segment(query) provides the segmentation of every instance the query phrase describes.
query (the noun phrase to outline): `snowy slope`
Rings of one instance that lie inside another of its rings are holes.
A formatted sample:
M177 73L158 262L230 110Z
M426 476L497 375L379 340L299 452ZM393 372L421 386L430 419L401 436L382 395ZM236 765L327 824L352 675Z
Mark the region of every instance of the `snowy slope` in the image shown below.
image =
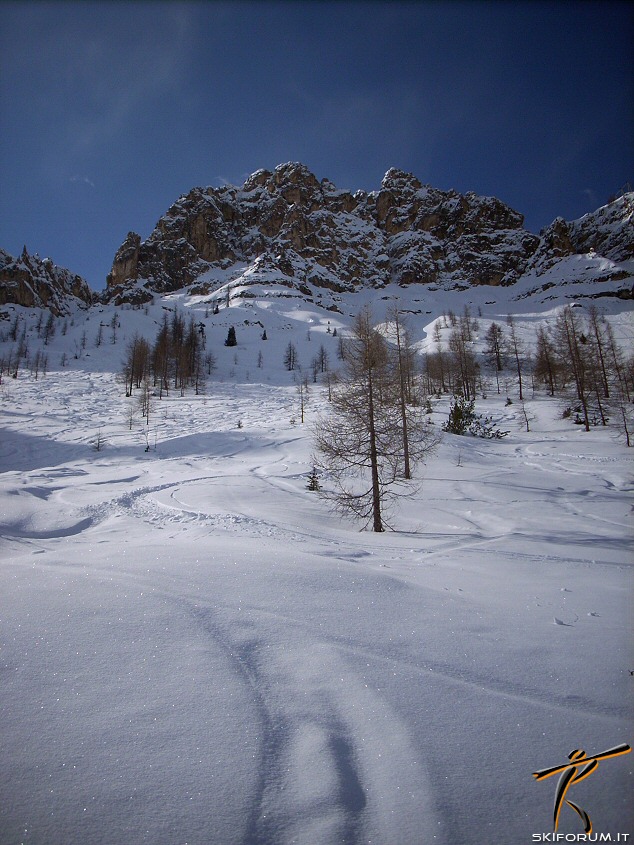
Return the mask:
M475 289L465 295L417 289L339 296L331 312L283 287L251 287L249 300L232 284L230 306L213 315L205 298L173 294L139 310L107 306L76 314L46 345L49 372L36 380L25 371L0 385L2 432L0 443L0 658L1 770L0 841L5 845L142 845L290 845L472 843L515 845L551 829L554 780L536 783L530 773L563 762L574 747L594 754L632 738L632 630L631 483L634 459L609 427L585 433L561 417L559 404L538 394L526 403L533 420L527 433L518 405L492 393L477 405L511 433L502 442L445 436L439 450L418 473L419 491L392 515L396 531L376 536L332 515L325 501L305 488L312 463L311 422L328 407L323 386L312 386L305 425L299 425L297 389L281 358L291 339L305 367L323 343L336 367L336 340L365 296L381 320L384 308L398 293L421 349L430 346L434 322L444 310L481 312L480 337L490 321L514 313L526 341L568 301L566 287L524 300L516 289ZM127 343L136 331L152 339L165 309L178 307L206 323L207 344L218 360L205 395L155 399L150 425L132 417L117 376ZM570 793L602 832L631 832L632 755L608 761ZM631 348L634 330L626 302L603 301L619 342ZM564 807L559 832L582 832L577 816ZM37 346L34 311L14 309L24 315L32 350ZM434 400L433 421L440 428L449 399ZM229 325L236 327L238 347L223 347Z

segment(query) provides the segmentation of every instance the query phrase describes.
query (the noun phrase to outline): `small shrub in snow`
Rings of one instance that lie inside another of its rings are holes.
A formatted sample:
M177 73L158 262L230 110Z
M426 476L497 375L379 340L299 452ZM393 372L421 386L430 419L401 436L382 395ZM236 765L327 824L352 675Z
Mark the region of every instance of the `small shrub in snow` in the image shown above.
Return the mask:
M91 445L94 451L99 452L103 450L107 444L107 441L104 437L100 428L96 435L92 440Z
M451 403L448 419L442 426L443 430L449 433L460 435L466 434L475 417L475 413L474 408L475 404L473 400L467 400L461 397L454 397Z
M474 400L467 400L461 397L454 397L451 404L448 420L442 426L444 432L460 435L470 434L474 436L489 439L500 439L508 435L509 431L503 431L495 427L491 418L476 414Z
M311 472L308 477L307 490L314 492L319 492L321 489L320 485L317 470L314 466Z
M481 437L488 439L501 439L508 435L509 431L503 431L494 427L493 420L489 417L484 417L481 415L477 415L469 428L469 433L474 436Z

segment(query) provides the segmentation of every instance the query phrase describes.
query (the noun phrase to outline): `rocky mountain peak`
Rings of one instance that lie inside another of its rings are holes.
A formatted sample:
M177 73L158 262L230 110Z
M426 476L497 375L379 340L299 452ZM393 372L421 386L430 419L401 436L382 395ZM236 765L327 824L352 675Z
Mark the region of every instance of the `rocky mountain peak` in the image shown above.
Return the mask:
M422 188L422 184L414 175L397 168L393 167L386 172L381 183L381 190L393 190L401 192L410 192L418 190Z
M577 220L568 222L560 217L542 231L539 246L534 255L532 264L539 273L553 267L558 260L574 255L600 256L612 263L620 264L634 260L634 192L627 192L595 211L587 214ZM608 270L612 275L627 276L628 272L619 267Z
M319 182L311 171L303 164L296 162L290 162L276 166L271 178L274 185L282 192L294 189L303 189L308 191L319 189Z
M242 190L247 193L252 191L259 187L265 187L266 185L272 177L271 171L264 169L259 169L249 176L245 181Z
M307 296L316 288L353 291L362 287L382 287L390 282L405 285L416 283L456 286L512 284L544 253L554 258L596 241L598 218L570 224L554 222L552 233L542 233L542 239L523 228L523 216L496 198L441 190L422 183L417 177L397 168L388 169L377 192L341 190L327 178L320 180L300 162L286 162L271 170L259 169L247 178L241 189L232 186L195 188L172 204L145 242L130 232L115 256L106 295L116 301L143 301L161 293L196 285L196 292L211 292L220 284L218 272L236 268L232 278L243 278L245 284L276 282L302 289ZM594 248L609 249L615 256L623 248L623 234L614 223ZM609 213L623 219L623 210L604 212L604 226Z
M56 266L50 258L42 259L36 254L29 254L25 245L18 259L0 248L0 305L11 303L29 307L39 307L48 308L54 315L67 314L75 307L87 307L95 300L95 296L84 279L66 269Z

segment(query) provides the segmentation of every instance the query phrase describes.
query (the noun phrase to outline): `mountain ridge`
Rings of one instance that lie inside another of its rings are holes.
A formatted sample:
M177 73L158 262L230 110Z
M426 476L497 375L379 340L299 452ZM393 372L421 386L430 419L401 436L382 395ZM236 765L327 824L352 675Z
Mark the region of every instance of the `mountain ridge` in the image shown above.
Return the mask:
M136 297L187 287L211 268L224 268L240 261L250 264L262 257L293 284L350 292L365 287L380 288L393 281L399 284L463 281L470 284L511 282L518 278L539 239L521 228L524 218L497 199L425 187L416 177L395 168L388 170L377 192L339 190L329 179L318 180L303 164L292 162L278 166L274 171L258 170L241 187L195 188L171 206L145 242L135 233L130 233L115 257L106 290L117 298L125 298L132 284L137 286Z
M631 297L634 274L634 193L626 193L574 222L558 217L537 236L523 228L523 216L495 197L437 189L398 168L389 168L377 191L349 191L317 177L300 162L286 162L272 170L259 169L249 176L242 186L196 187L177 199L161 217L146 240L131 230L117 251L103 292L95 295L81 277L26 252L17 259L0 252L0 302L48 307L61 314L75 303L88 306L97 301L140 305L156 296L182 290L212 297L229 283L245 297L253 285L275 285L294 289L307 298L321 298L328 307L336 307L337 294L384 288L387 284L431 286L459 290L480 286L515 285L521 278L534 279L536 290L566 278L571 266L576 274L580 265L570 257L585 254L596 266L597 295Z
M402 286L416 283L456 287L512 285L525 273L549 271L558 260L574 254L594 251L616 264L634 258L632 227L634 194L627 194L575 222L558 218L538 236L523 229L523 216L496 198L435 189L396 167L387 171L377 192L339 190L329 179L318 180L302 163L290 162L271 170L259 170L249 176L242 187L194 188L170 207L145 241L131 231L115 256L105 295L117 302L146 301L153 295L195 286L195 293L214 293L213 271L246 265L249 272L244 284L274 280L312 296L317 291L351 292L395 283ZM602 280L620 281L631 275L631 268L603 268Z
M15 304L31 307L39 307L48 308L53 314L58 315L69 313L73 306L88 307L98 300L97 296L82 277L65 268L58 266L49 258L42 259L36 254L30 255L25 245L20 257L14 257L4 250L0 248L0 305Z

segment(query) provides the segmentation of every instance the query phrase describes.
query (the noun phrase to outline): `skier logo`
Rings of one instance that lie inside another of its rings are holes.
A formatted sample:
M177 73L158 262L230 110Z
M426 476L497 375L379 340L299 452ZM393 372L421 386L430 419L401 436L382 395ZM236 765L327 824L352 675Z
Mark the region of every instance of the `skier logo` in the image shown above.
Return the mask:
M583 749L575 749L568 756L570 762L565 764L533 772L533 777L539 781L560 773L562 773L556 788L554 807L554 831L557 832L560 814L564 803L573 809L580 817L584 825L584 830L586 834L592 833L592 823L587 812L570 800L566 799L566 795L570 787L584 779L597 769L600 762L610 758L629 753L632 747L624 743L588 758Z

